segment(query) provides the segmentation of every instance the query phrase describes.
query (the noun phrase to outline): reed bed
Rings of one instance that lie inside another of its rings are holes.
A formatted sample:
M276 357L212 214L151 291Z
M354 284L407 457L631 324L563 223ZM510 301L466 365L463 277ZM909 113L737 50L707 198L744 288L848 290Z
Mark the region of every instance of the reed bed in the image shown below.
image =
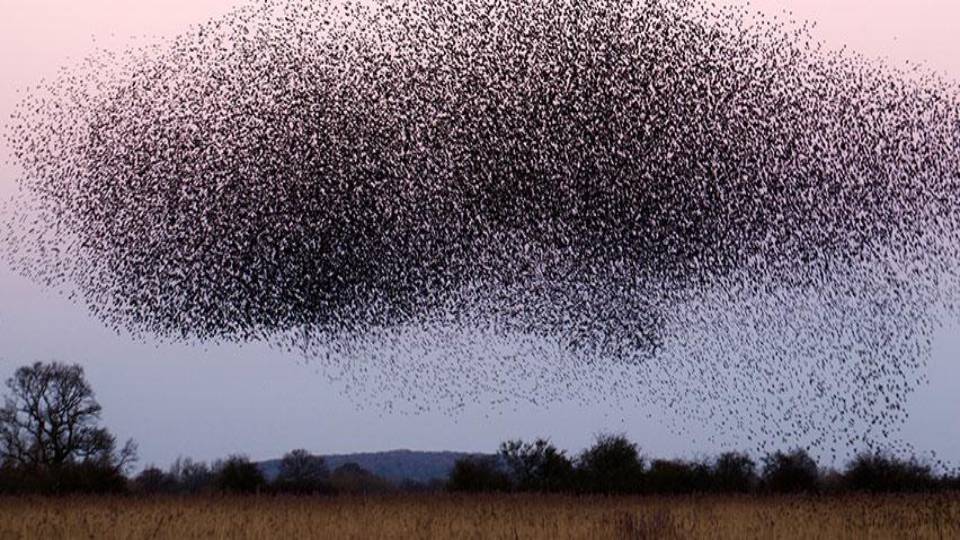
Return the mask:
M542 539L749 538L960 538L960 494L934 494L930 495L807 497L702 496L680 497L583 497L536 495L446 495L362 497L159 497L149 498L92 496L59 498L31 497L0 499L0 539L132 539L136 538L189 539L334 538L353 539L398 538Z

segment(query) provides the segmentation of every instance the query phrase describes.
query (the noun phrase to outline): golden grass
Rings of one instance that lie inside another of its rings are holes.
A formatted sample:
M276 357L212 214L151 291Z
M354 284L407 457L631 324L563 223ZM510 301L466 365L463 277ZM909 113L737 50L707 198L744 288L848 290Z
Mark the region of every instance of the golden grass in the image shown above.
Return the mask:
M69 498L0 498L0 539L163 538L176 539L343 538L348 539L407 538L585 539L614 538L960 538L960 495L801 497L578 497L522 495L460 496L456 495L418 496L313 498L260 497L162 498L83 497Z

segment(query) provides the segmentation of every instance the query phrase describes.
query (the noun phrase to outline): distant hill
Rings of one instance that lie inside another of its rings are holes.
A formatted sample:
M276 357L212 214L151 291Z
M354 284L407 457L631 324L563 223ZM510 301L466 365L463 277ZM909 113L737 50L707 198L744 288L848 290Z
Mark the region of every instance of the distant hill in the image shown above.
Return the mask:
M322 456L331 471L343 464L353 462L365 469L391 481L398 483L408 480L425 483L435 480L446 480L456 461L462 457L479 456L483 454L443 451L437 452L402 450L393 450L381 452L326 455ZM269 481L277 477L281 459L275 459L257 463Z

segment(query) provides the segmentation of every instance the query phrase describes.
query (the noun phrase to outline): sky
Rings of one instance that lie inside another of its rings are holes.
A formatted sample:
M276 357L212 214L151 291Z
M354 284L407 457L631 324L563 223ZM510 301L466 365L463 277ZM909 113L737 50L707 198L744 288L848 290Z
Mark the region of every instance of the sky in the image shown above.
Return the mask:
M658 412L636 405L520 405L495 410L470 404L457 414L400 415L360 407L315 365L301 357L258 344L205 346L143 342L106 328L82 307L12 272L0 258L0 380L9 377L17 367L35 361L58 361L82 364L104 408L104 423L122 438L133 437L140 445L141 464L167 465L181 455L207 460L242 451L254 459L272 458L299 446L321 454L399 449L493 451L502 439L547 435L560 447L576 451L588 445L595 434L606 431L626 432L647 454L693 456L718 450L703 440L706 433L677 434L657 420ZM24 90L98 48L120 48L181 32L191 25L224 13L240 3L235 0L0 0L0 119L6 120ZM898 64L908 61L922 64L960 81L960 40L955 33L960 7L956 0L755 0L750 4L756 9L817 23L813 34L832 48L848 47L870 57ZM947 326L936 337L927 375L929 380L907 403L911 416L901 435L916 447L960 464L960 392L955 392L955 381L960 380L960 328ZM14 189L17 172L7 161L7 148L0 148L0 198L8 198Z

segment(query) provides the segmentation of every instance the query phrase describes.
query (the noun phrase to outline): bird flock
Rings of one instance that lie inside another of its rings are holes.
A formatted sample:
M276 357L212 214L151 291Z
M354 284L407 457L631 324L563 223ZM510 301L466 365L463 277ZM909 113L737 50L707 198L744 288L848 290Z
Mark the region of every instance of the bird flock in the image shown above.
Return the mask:
M303 352L359 402L413 411L517 402L643 403L681 430L708 425L722 442L801 443L829 449L891 440L907 414L905 401L922 384L932 336L955 314L960 197L960 96L956 84L916 65L897 67L821 46L802 24L693 0L256 0L178 35L124 51L101 51L29 91L9 121L4 135L20 173L6 258L23 274L65 291L118 331L182 341L266 341Z

